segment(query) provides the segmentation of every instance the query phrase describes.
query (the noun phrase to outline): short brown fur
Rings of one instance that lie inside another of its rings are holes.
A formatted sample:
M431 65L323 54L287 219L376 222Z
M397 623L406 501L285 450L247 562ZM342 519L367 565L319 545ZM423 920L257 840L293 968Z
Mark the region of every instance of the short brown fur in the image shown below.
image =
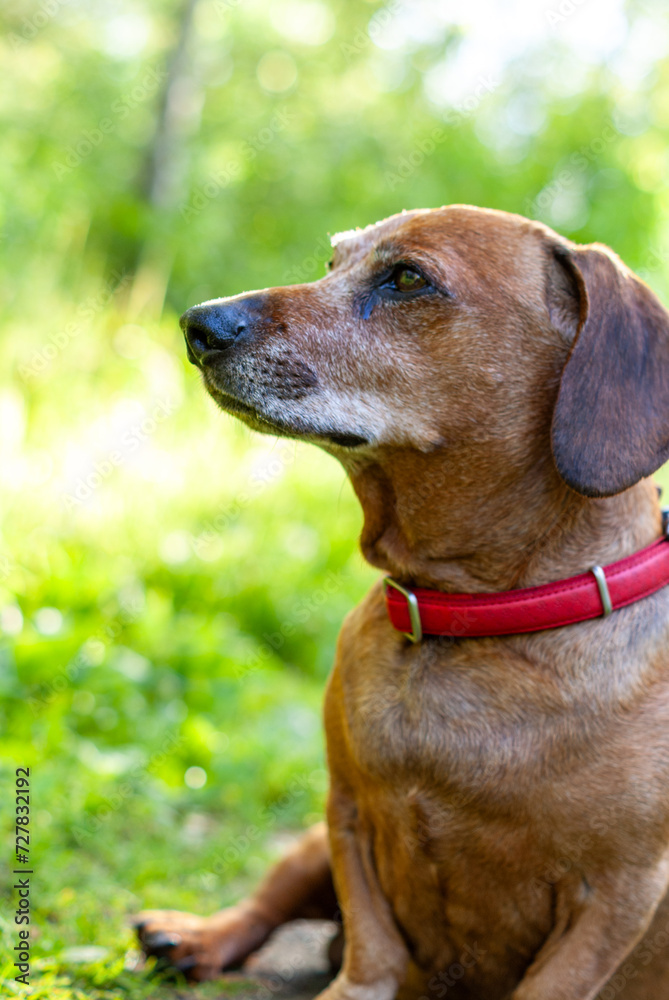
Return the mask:
M599 994L629 1000L669 998L669 593L666 589L605 619L538 633L482 639L428 639L415 647L389 625L379 582L345 621L326 697L325 718L331 785L326 826L310 830L248 901L208 918L157 910L140 915L140 937L147 952L166 955L196 978L210 978L249 955L278 924L294 917L334 914L333 879L346 933L342 970L326 992L327 1000L390 1000L394 997L460 1000L590 1000ZM207 303L183 317L190 350L214 399L258 430L312 440L343 462L365 513L361 547L367 560L407 584L470 592L499 591L557 580L629 555L660 537L661 521L656 489L647 477L669 456L669 317L647 287L604 247L577 247L538 223L499 212L452 205L443 209L402 214L337 241L333 271L320 281ZM418 269L436 290L403 298L377 291L385 270L401 265Z

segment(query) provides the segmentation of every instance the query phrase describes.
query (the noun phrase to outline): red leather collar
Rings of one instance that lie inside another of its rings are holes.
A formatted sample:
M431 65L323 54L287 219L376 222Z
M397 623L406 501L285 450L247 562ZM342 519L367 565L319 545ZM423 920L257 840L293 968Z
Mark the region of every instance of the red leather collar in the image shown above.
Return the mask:
M639 552L604 567L597 566L580 575L545 585L497 593L453 594L422 588L407 589L388 576L384 581L386 605L391 624L415 643L425 635L460 637L476 637L523 633L555 628L603 616L650 595L669 584L669 536L667 532L668 517L664 511L665 536Z

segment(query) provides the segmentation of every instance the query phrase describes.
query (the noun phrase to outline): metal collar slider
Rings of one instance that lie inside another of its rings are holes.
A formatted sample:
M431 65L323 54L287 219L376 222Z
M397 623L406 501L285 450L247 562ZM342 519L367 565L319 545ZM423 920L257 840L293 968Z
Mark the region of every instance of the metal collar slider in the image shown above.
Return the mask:
M608 584L604 570L600 565L591 566L591 571L595 578L598 587L603 609L603 618L608 616L613 612L613 607L609 590ZM669 508L663 508L661 512L662 520L662 531L664 536L669 540Z
M606 617L612 613L613 608L605 572L601 566L596 565L591 567L591 571L595 578L598 587L603 609L603 617Z
M405 588L391 577L387 575L383 582L385 595L389 587L398 591L406 599L411 627L412 631L403 633L411 642L418 643L422 640L423 634L418 601L415 595L409 590Z

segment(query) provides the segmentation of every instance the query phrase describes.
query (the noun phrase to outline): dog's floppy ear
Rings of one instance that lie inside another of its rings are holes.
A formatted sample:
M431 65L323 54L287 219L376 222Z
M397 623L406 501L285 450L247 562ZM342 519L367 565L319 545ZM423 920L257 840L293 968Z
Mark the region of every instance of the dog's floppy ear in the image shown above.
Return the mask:
M651 290L607 248L598 244L582 247L554 244L548 283L548 303L553 323L575 337L561 379L552 425L552 450L559 474L568 485L583 496L598 497L617 494L657 470L669 457L669 315Z

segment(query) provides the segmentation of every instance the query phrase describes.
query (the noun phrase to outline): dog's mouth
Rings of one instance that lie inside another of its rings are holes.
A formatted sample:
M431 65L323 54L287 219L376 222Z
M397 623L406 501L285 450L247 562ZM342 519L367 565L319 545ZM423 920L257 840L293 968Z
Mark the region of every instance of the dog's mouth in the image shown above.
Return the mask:
M352 449L371 444L370 439L363 435L339 431L339 429L315 428L302 421L282 421L266 416L255 407L220 389L211 383L205 376L205 384L208 391L220 408L241 420L251 428L257 431L283 437L306 439L321 444L331 444L345 448Z

